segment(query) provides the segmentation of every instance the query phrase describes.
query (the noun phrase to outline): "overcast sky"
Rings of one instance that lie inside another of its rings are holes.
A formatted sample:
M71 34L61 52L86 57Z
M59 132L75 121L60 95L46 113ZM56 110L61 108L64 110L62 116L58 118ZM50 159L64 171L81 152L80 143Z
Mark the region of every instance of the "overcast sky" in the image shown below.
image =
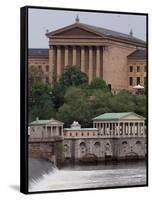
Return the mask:
M146 39L146 17L142 15L134 15L118 14L102 13L98 13L71 11L54 10L40 9L29 9L29 24L28 22L29 28L28 27L29 33L29 48L48 48L48 40L46 36L45 37L46 29L53 31L59 28L75 23L76 14L77 15L79 15L80 22L88 24L105 28L124 33L128 34L131 28L132 28L133 32L133 35L138 38L144 40Z

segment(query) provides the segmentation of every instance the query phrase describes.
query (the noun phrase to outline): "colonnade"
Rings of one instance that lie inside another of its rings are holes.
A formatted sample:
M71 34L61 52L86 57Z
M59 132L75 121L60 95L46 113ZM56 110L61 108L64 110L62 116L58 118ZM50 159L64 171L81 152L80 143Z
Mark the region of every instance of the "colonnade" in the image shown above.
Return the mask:
M99 128L99 131L100 135L118 136L144 136L145 134L145 127L144 122L94 122L94 128Z
M45 126L45 137L62 136L63 136L63 127L61 126L47 126L49 125Z
M96 71L95 72L95 76L100 78L101 74L102 59L101 54L101 47L99 46L79 46L80 48L80 63L81 71L87 73L89 80L89 82L91 82L93 78L93 68L95 67ZM75 45L67 46L58 45L56 46L50 46L49 52L49 56L50 74L53 70L54 63L55 49L56 51L56 69L57 77L60 77L62 72L62 67L63 67L61 61L61 54L63 53L60 49L64 49L64 63L63 65L66 66L69 64L69 49L68 47L72 48L72 65L76 65L77 63L77 47L79 47ZM86 58L86 53L85 49L87 48L88 50L88 66L86 66L85 62ZM96 66L94 66L93 59L95 59L95 64ZM84 69L87 67L88 67L88 70ZM95 55L94 53L95 50Z

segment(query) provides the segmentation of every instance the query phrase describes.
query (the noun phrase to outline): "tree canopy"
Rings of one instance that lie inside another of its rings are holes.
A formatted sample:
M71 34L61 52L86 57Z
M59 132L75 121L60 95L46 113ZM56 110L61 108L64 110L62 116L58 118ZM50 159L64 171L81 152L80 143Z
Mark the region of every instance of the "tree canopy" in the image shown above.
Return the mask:
M67 87L72 86L76 86L86 84L88 83L88 78L86 74L82 72L81 71L79 67L77 66L72 66L74 65L70 66L71 65L67 66L66 66L62 75L61 74L60 83L63 85Z
M72 122L76 120L84 127L91 127L92 119L93 118L106 112L135 112L140 115L146 117L146 110L147 112L146 103L146 94L135 95L125 90L123 90L116 94L113 94L109 89L105 81L99 78L94 79L89 85L87 75L81 72L79 66L67 66L61 76L61 78L52 85L39 81L35 81L32 85L31 91L32 103L29 109L29 121L35 120L36 116L42 119L48 119L52 117L64 122L65 127L69 127Z

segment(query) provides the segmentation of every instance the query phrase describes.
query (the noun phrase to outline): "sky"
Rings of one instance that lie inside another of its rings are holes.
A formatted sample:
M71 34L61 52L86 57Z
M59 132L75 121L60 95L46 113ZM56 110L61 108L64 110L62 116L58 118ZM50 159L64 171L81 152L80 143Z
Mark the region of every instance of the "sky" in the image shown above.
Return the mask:
M47 28L50 32L69 25L75 23L75 19L78 14L80 21L80 23L85 23L90 25L97 26L120 32L123 33L129 34L131 28L133 31L133 36L143 40L146 40L146 16L141 15L121 14L115 13L117 14L93 12L73 11L53 10L47 9L35 9L31 8L33 9L29 9L28 24L28 28L29 48L48 48L48 39L45 35Z

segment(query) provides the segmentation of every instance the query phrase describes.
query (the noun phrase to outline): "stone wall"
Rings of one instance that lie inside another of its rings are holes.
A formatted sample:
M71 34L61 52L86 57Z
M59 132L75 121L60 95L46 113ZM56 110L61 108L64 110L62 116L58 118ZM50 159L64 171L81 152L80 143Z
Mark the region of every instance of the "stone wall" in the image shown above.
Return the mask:
M63 143L65 151L64 150L65 159L74 160L75 162L84 161L100 161L108 159L112 160L114 159L118 160L123 159L131 159L138 158L136 159L144 158L146 153L146 141L144 137L142 138L101 138L100 139L94 138L87 138L89 139L84 138L74 139L75 138L68 139L64 139Z

